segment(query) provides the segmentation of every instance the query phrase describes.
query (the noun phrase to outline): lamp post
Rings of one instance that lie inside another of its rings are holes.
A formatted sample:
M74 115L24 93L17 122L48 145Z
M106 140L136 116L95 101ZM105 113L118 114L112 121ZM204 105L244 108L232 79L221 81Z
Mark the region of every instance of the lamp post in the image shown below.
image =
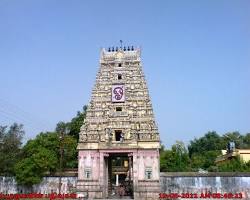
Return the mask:
M67 135L69 132L69 128L67 127L62 128L59 132L60 134L59 138L60 144L60 159L59 166L60 164L59 168L60 172L59 170L59 194L61 193L62 177L63 160L64 152L64 137L65 133Z

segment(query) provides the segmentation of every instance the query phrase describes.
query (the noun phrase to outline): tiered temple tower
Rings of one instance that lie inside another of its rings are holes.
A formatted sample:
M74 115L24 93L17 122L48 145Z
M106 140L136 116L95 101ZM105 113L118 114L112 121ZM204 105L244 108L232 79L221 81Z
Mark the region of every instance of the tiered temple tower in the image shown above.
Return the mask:
M160 192L159 181L160 176L159 172L159 153L160 143L158 130L154 118L152 107L146 82L142 69L141 56L141 50L130 47L122 47L114 49L101 49L100 62L100 68L96 77L96 82L92 92L91 100L88 106L86 118L79 135L78 154L78 177L77 190L79 194L93 198L105 198L118 196L121 194L136 199L144 199L157 198Z

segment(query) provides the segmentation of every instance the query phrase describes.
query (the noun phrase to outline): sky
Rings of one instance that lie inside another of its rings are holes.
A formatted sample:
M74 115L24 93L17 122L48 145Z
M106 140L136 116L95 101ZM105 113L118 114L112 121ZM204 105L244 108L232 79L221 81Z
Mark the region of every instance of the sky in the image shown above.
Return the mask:
M141 47L142 51L143 68L145 74L162 143L169 147L177 141L183 141L186 145L191 140L202 136L209 131L217 131L220 135L232 131L238 131L243 134L250 132L250 0L206 0L202 1L196 0L183 1L155 0L130 0L122 1L108 0L104 1L100 0L66 0L0 0L0 125L9 125L14 122L23 123L26 132L25 140L33 138L41 131L53 131L58 121L69 121L84 105L88 104L98 68L100 51L101 47L119 46L119 41L123 40L123 45L132 45Z

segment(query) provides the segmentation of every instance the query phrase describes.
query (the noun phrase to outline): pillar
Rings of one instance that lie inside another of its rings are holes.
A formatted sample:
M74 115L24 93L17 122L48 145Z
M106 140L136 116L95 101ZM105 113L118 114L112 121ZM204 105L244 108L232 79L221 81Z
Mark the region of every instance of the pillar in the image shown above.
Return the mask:
M116 174L116 186L119 186L119 174Z

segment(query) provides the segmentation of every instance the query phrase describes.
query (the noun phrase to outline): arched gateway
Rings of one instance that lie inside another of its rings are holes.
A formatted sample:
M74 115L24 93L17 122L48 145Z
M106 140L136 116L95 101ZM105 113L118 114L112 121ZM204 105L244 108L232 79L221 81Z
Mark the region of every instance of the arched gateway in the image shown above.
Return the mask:
M154 199L158 197L160 191L159 180L159 150L160 146L158 130L154 119L152 107L144 75L142 69L140 49L128 48L123 48L101 50L100 61L100 68L96 77L96 82L92 92L91 100L87 110L86 120L81 128L78 149L78 173L77 192L91 199L96 198L113 198L127 196L136 199Z

